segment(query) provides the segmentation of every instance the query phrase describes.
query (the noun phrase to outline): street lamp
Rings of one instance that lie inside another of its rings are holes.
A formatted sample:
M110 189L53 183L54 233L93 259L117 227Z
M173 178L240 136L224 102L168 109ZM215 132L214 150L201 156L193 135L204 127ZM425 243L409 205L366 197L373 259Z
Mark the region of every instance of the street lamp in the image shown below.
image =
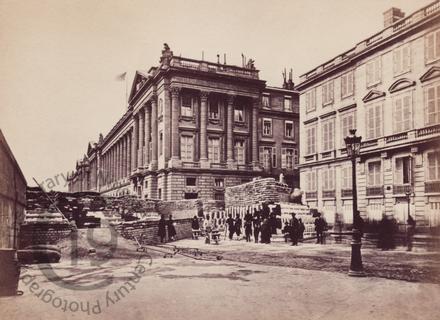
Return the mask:
M351 159L352 165L352 181L353 211L353 228L352 232L351 253L351 261L349 273L348 272L349 276L365 276L363 269L361 253L361 231L358 229L362 226L359 226L360 219L357 207L357 196L356 173L356 157L360 155L361 141L362 137L356 135L356 129L350 129L349 132L350 134L344 140L346 145L348 157Z

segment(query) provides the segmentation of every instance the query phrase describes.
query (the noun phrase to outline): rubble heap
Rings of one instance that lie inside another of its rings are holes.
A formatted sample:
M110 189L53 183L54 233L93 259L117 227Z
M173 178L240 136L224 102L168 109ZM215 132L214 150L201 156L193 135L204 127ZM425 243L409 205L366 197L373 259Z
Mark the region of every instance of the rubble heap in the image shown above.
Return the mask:
M266 178L262 179L259 179L243 184L231 187L227 187L225 190L225 207L242 207L251 206L265 202L269 203L288 202L291 191L290 187L286 184L278 182L273 178Z

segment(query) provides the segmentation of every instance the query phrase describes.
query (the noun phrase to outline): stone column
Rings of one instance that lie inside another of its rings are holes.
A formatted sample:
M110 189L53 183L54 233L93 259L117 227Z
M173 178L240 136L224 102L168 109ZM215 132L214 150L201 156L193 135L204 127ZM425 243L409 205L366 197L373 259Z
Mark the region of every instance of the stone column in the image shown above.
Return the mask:
M141 109L138 114L139 116L139 127L138 131L139 135L138 142L138 158L137 167L139 168L143 167L144 160L143 159L143 150L145 135L144 115L144 111L145 110Z
M232 95L228 95L227 117L227 161L228 167L233 168L234 164L233 149L233 138L234 116L234 98L236 98Z
M118 181L119 179L119 144L118 140L115 144L115 155L116 153L115 162L115 173L116 171L115 177L115 181Z
M208 98L209 92L201 91L201 95L200 124L200 164L202 168L206 168L209 167L207 147L207 130Z
M180 111L179 96L180 88L176 87L171 87L171 105L172 109L171 114L171 147L172 145L171 153L171 159L169 163L169 167L174 167L179 166L180 160L179 145L180 141L179 134L179 115Z
M124 178L124 173L123 169L124 165L124 137L122 136L119 141L120 141L120 167L119 165L120 171L120 176L119 178L120 180Z
M152 100L151 101L151 131L152 149L152 153L150 165L150 170L155 170L157 169L158 159L158 133L157 112L157 96L153 96Z
M118 159L118 172L119 170L118 176L118 180L121 180L123 176L122 169L123 163L122 159L123 155L122 143L123 141L121 137L118 141L119 156Z
M132 172L136 170L137 166L138 155L137 153L139 142L138 144L139 134L139 124L137 115L134 115L134 121L132 134L131 157L131 170Z
M115 182L116 180L116 148L114 143L112 146L112 182Z
M150 106L146 105L144 106L145 116L145 128L144 133L145 131L145 135L144 142L145 140L144 157L144 167L147 168L150 161L149 148L151 132L151 111Z
M253 99L252 112L252 162L253 170L260 170L262 169L259 162L259 156L258 135L258 116L260 104L260 99Z
M127 136L127 160L126 162L127 166L127 170L126 174L129 179L131 173L132 153L132 140L131 135L132 137L132 131L130 130Z

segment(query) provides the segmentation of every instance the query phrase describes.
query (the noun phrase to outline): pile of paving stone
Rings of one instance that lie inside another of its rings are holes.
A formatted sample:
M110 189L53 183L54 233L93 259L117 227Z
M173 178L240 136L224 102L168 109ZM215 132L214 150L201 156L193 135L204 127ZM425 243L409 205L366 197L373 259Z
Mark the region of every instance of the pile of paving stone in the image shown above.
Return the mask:
M250 206L265 202L288 202L291 190L287 184L278 182L273 178L267 178L263 179L259 179L243 184L236 186L226 188L225 193L225 203L226 207L245 206Z

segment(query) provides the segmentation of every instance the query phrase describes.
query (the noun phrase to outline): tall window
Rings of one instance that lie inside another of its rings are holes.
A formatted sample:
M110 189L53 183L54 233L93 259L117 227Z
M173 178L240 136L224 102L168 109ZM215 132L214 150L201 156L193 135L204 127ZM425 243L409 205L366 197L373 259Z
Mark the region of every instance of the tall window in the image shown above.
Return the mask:
M395 159L395 165L394 182L399 185L412 183L411 182L411 158L409 157L401 157Z
M411 45L408 44L401 46L393 50L393 67L394 75L399 75L408 71L410 71L411 65L411 53L410 46Z
M263 127L263 136L272 136L272 119L263 118L263 123L262 121Z
M381 72L382 74L381 67L381 56L378 57L370 61L366 64L366 79L367 87L374 85L381 82Z
M262 99L262 103L264 108L270 108L270 96L268 95L263 95Z
M299 163L298 162L298 160L297 149L293 148L282 148L281 168L286 169L293 169L295 164Z
M290 97L284 97L284 111L292 111L292 101Z
M285 137L288 138L293 138L294 136L293 125L293 121L290 121L286 120L285 123Z
M350 71L345 74L341 76L341 94L342 98L344 98L350 96L354 94L354 71Z
M220 161L220 139L218 138L209 138L208 143L208 156L210 161L214 163L219 163Z
M410 130L412 126L412 98L411 94L406 94L404 95L396 96L393 100L393 129L394 133Z
M426 88L425 95L425 124L428 125L436 124L440 123L440 82L437 83Z
M193 161L193 147L193 137L191 136L181 136L180 140L180 144L181 156L182 161L186 161L191 162Z
M159 133L159 155L162 155L163 153L163 133L161 130Z
M432 152L428 153L427 157L428 163L428 179L429 181L440 180L440 151L435 151L437 152Z
M276 147L260 147L260 160L261 164L265 169L276 168L277 165L276 160Z
M238 164L245 164L245 142L242 140L239 140L235 141L235 155L237 163Z
M343 148L345 147L345 143L344 138L348 136L349 135L349 131L350 129L354 129L356 126L356 111L351 111L353 112L349 112L341 114L340 120L341 128L341 147Z
M214 100L211 101L210 99L209 104L209 119L215 120L219 119L219 117L220 111L219 113L220 105L219 107L220 101L212 99Z
M427 63L431 62L440 58L440 30L436 30L436 31L429 33L425 38L425 59Z
M306 173L306 191L311 192L317 191L316 176L316 172L317 171L313 170Z
M306 148L306 155L316 154L316 124L313 125L309 126L306 129L306 143L307 141Z
M187 117L191 117L193 116L192 105L192 98L190 95L186 94L183 94L181 100L181 116Z
M235 106L234 111L234 121L237 122L244 122L244 110L242 106Z
M368 176L367 180L368 186L379 186L382 184L381 181L381 164L380 160L375 162L369 162L368 165Z
M382 134L382 105L380 104L373 104L366 107L366 133L367 139L372 139L380 137Z
M322 169L322 189L325 190L335 190L335 172L334 168L324 168L326 169Z
M352 167L350 166L344 166L346 167L342 167L342 184L341 189L343 190L347 190L352 189Z
M322 151L329 151L334 149L334 133L335 135L334 128L334 119L330 119L323 122L322 123Z
M306 104L305 102L306 108L306 112L310 112L316 110L316 88L312 88L307 92L305 94L305 98Z
M334 93L334 89L333 80L330 80L322 85L322 101L323 105L329 104L333 102Z

